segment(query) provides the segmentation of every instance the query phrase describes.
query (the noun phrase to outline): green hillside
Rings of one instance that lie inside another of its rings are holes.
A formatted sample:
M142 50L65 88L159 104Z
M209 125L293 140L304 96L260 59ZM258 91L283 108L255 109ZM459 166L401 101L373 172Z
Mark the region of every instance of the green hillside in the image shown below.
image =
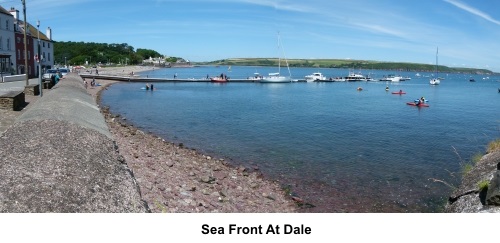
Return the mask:
M401 71L414 71L431 72L435 70L435 65L414 63L392 62L385 62L362 60L330 59L289 59L288 62L290 67L305 67L328 68L341 68L364 69L396 70ZM245 66L277 66L279 60L276 58L233 58L229 59L226 59L209 62L195 63L199 65L222 65ZM439 65L439 71L442 72L465 73L474 74L493 74L493 72L485 69L463 68L450 67ZM282 65L285 65L282 59Z

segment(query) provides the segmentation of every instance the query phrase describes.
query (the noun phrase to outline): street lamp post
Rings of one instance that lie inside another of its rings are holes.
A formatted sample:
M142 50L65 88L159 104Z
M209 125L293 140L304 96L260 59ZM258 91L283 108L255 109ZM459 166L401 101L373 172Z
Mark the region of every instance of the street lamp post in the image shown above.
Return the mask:
M40 97L42 97L42 89L43 91L42 82L41 65L41 61L42 59L40 49L41 45L40 44L40 34L39 30L40 22L41 21L37 20L37 25L38 43L37 53L38 61L37 59L38 64L39 88Z
M27 30L28 26L26 20L26 5L25 0L22 0L23 7L24 21L24 48L25 56L24 54L25 60L25 68L24 68L26 76L26 86L30 85L29 84L28 69L28 61L27 42Z

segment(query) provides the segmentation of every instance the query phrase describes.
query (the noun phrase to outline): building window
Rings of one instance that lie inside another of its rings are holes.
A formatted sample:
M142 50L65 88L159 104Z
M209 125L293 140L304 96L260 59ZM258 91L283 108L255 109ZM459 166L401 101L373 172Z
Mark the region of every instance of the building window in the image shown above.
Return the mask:
M28 60L31 60L31 51L28 51Z
M6 30L9 30L9 20L7 20L6 23Z
M10 39L9 37L7 40L7 50L11 51L9 50L11 50Z
M42 42L44 49L45 47L45 42Z
M20 60L21 58L20 50L17 50L17 59Z
M52 48L50 46L50 41L48 44L48 48Z
M3 39L0 35L0 50L4 49L3 48Z
M48 54L48 60L50 63L51 60L51 56L49 52Z

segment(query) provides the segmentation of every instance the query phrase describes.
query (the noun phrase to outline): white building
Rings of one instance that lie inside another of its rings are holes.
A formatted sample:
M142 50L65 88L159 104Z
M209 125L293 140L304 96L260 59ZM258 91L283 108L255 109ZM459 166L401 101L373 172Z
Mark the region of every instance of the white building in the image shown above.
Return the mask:
M0 6L0 72L2 75L9 74L14 71L13 67L16 67L16 59L15 34L14 30L15 26L14 18L11 13Z
M54 47L52 37L52 31L50 27L47 28L47 35L39 31L39 23L35 26L29 23L25 24L20 18L19 10L12 8L8 11L1 7L0 8L0 31L3 31L0 38L7 38L4 34L10 38L8 42L3 44L4 45L10 44L10 47L6 46L2 48L10 48L9 51L11 68L14 74L24 73L25 58L24 45L24 29L26 28L27 37L28 73L30 77L34 77L38 76L38 64L37 60L40 60L40 64L43 72L43 70L52 68L54 65ZM3 54L2 50L0 48L0 54ZM40 42L38 46L38 39L40 39ZM8 24L4 23L8 20ZM38 47L40 45L40 53Z

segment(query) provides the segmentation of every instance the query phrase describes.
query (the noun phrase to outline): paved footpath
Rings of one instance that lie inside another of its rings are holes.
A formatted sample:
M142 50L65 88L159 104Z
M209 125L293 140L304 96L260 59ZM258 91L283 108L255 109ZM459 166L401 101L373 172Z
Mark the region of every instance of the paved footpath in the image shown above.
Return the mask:
M38 100L39 96L26 95L25 100L27 104L21 111L17 111L7 110L0 109L0 135L9 127L13 124L18 117L34 103ZM10 91L23 91L26 83L25 81L17 81L15 82L10 82L0 83L0 95L6 93ZM38 78L34 78L29 80L29 84L39 84ZM50 91L51 90L44 89L42 95Z

